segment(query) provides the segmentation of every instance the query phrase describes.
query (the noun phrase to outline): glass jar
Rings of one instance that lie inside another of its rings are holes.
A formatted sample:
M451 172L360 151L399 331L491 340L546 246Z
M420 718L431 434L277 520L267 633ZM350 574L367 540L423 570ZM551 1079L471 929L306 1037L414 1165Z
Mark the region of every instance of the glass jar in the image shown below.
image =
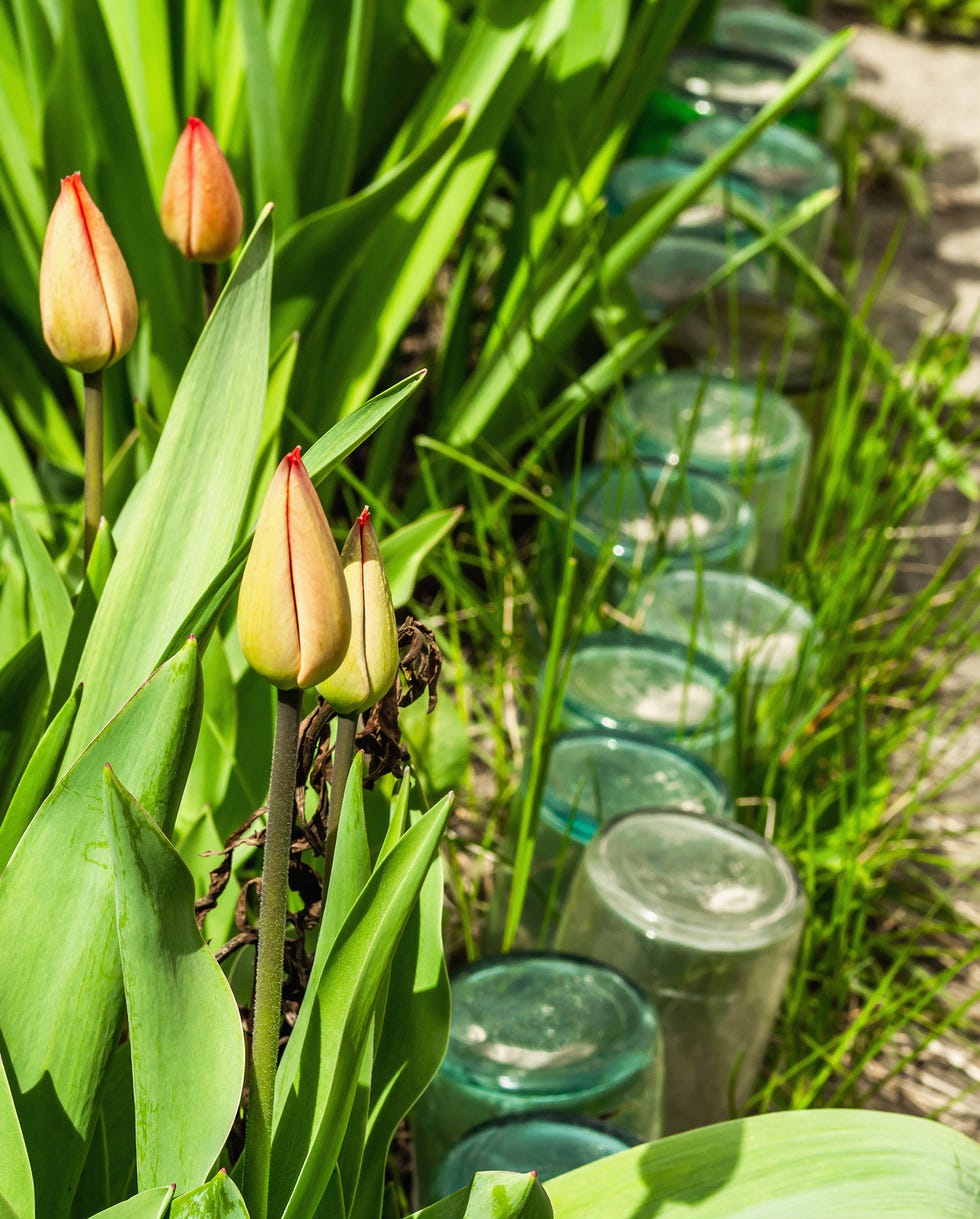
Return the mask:
M764 572L774 570L785 555L788 532L797 515L804 490L811 444L809 428L791 402L782 396L751 383L695 371L679 371L639 379L628 386L614 409L622 432L621 444L636 456L676 463L693 472L730 481L755 509L758 542L756 568Z
M666 637L697 648L720 664L731 675L732 687L743 709L745 731L753 735L758 746L769 746L779 733L794 686L816 665L817 636L813 616L804 606L773 586L740 573L696 572L665 572L638 588L633 626L639 631Z
M574 877L557 936L560 949L607 961L634 979L653 1003L664 1039L664 1132L670 1134L730 1118L743 1108L752 1090L798 947L807 902L798 878L785 856L763 838L732 822L671 810L629 812L604 826L587 847Z
M430 1202L438 1201L468 1186L477 1172L488 1171L536 1172L539 1181L544 1182L574 1169L637 1145L641 1140L599 1120L560 1114L518 1115L486 1122L467 1133L445 1156L435 1169L430 1194Z
M659 637L618 631L584 637L571 656L560 719L562 729L587 728L636 733L676 746L700 758L729 780L734 769L734 706L727 673L716 662L696 650Z
M627 279L635 294L641 311L648 321L657 323L669 310L687 303L704 291L709 280L727 267L732 257L732 251L723 240L715 240L681 233L665 234L637 261L627 274ZM769 287L769 276L762 262L755 260L744 264L717 284L710 293L717 307L724 308L730 294L738 296L744 293L765 293Z
M433 1168L466 1131L490 1118L521 1113L560 1111L604 1118L644 1139L658 1135L661 1121L661 1069L658 1026L652 1008L632 982L604 964L569 956L519 953L483 959L461 970L452 980L452 1013L448 1049L436 1076L415 1107L412 1118L420 1196L427 1196Z

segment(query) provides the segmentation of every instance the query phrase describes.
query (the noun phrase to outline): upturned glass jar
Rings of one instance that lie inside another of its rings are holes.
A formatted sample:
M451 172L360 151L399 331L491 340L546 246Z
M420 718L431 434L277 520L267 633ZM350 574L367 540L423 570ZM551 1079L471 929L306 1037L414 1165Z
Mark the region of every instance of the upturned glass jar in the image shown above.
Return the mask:
M783 62L795 70L828 39L828 31L817 23L779 8L762 7L755 5L725 4L718 9L712 24L709 40L712 45L734 53L757 54L760 47L765 48L766 55ZM840 53L812 88L822 96L829 90L845 90L853 78L853 63L845 51Z
M723 778L701 759L674 745L635 734L586 729L560 734L553 743L540 804L532 867L521 920L521 944L546 946L553 935L575 867L584 848L602 824L621 813L637 807L679 807L691 812L727 817L735 815L731 794ZM490 921L502 922L504 900L509 889L508 879L497 870Z
M674 234L701 238L721 243L727 247L731 243L742 246L756 236L730 214L733 199L742 202L764 215L769 202L750 183L723 175L712 184L675 219L672 230ZM615 166L606 183L605 192L610 216L616 218L640 200L665 192L688 177L693 170L690 164L673 158L644 156L624 160Z
M756 567L763 572L775 570L785 553L788 531L797 514L802 499L810 451L810 431L798 411L785 397L751 383L695 371L679 371L641 378L628 386L613 411L621 433L619 443L641 458L673 461L696 473L730 481L755 509L758 544Z
M505 957L485 958L461 970L452 980L452 1016L447 1054L430 1086L414 1108L412 1119L420 1197L427 1196L434 1167L467 1130L491 1118L521 1113L559 1111L603 1118L644 1139L657 1136L661 1122L661 1065L658 1026L651 1006L632 982L604 964L569 956L515 953Z
M648 321L657 322L672 308L686 304L705 290L712 277L723 272L732 259L732 251L721 238L717 240L681 233L669 233L659 239L636 263L627 274L627 279L634 292L641 311ZM770 278L764 263L754 260L744 264L721 280L709 293L719 308L725 308L730 297L737 297L744 293L764 293L769 289Z
M677 571L656 576L638 589L633 625L639 632L656 634L695 647L719 663L731 676L732 688L743 711L744 731L752 733L757 745L767 747L776 738L794 687L814 667L817 657L817 634L813 617L805 607L775 587L741 573Z
M562 729L582 728L637 733L681 748L700 758L729 780L734 768L734 706L727 673L715 661L696 650L667 639L619 631L583 637L571 657L561 714Z
M471 1130L450 1150L435 1169L429 1200L435 1202L467 1187L477 1172L488 1171L536 1172L539 1181L544 1182L574 1169L637 1145L641 1140L599 1120L557 1113L537 1115L518 1115L493 1120Z
M798 945L806 909L805 896L796 873L783 854L761 837L733 822L671 810L629 812L604 826L586 849L572 883L557 937L560 948L607 961L634 979L653 1003L664 1040L664 1130L667 1135L729 1118L745 1105L757 1076Z
M582 469L575 521L575 548L587 562L595 560L610 547L615 562L612 594L615 599L633 577L673 566L750 570L757 549L755 520L752 508L729 484L663 463L639 461L628 465L595 464Z
M736 160L729 170L730 175L748 181L758 191L772 200L775 212L787 213L804 199L818 191L840 187L840 172L837 163L817 142L801 132L777 124L766 128ZM744 125L741 120L727 115L718 114L689 125L677 134L671 145L671 155L695 164L702 164L740 133ZM793 240L816 261L820 259L833 225L836 209L832 206L793 233Z

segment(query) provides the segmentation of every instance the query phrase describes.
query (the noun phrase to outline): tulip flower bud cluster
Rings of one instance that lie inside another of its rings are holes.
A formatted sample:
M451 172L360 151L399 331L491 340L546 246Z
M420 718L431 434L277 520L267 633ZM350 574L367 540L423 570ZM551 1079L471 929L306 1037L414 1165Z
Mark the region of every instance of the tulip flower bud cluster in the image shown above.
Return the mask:
M350 716L368 708L386 693L394 680L398 664L397 631L391 597L376 536L365 508L344 544L343 558L338 552L320 502L297 448L281 461L262 507L243 577L238 608L238 627L243 653L249 664L281 689L317 687L337 711Z

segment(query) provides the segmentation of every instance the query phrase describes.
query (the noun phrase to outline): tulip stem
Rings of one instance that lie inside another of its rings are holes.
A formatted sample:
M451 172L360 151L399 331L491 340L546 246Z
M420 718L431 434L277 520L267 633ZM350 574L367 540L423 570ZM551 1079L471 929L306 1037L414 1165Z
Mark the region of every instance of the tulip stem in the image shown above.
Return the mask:
M203 286L204 308L204 318L206 322L213 311L220 294L220 289L217 265L212 263L201 263Z
M327 826L326 860L331 863L339 824L346 785L353 758L358 714L349 715L338 714L336 738L333 751L332 781Z
M251 1061L245 1147L244 1192L251 1219L267 1219L274 1094L282 1013L282 989L288 890L288 869L292 834L302 690L278 690L277 712L266 826L258 932L256 976L252 1015Z
M84 564L87 567L95 541L103 511L103 370L93 372L83 374L84 398Z

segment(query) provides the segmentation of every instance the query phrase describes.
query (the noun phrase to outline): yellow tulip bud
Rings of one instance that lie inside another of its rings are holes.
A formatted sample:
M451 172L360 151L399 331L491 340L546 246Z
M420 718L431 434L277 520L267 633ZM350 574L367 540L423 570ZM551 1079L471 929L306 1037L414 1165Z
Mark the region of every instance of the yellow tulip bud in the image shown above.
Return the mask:
M371 524L369 510L365 507L345 541L341 556L351 608L352 626L350 645L342 662L328 678L317 686L318 691L340 714L351 715L365 711L386 694L395 679L398 667L398 635L391 595L377 538Z
M83 373L94 373L116 362L128 351L134 339L138 320L138 307L133 285L121 252L105 220L76 172L62 180L60 195L52 211L44 239L39 276L40 306L43 334L48 347L60 362Z
M190 117L179 139L165 181L161 202L161 223L166 237L189 260L206 263L217 263L229 258L241 239L243 228L243 212L240 198L231 170L213 134L201 119Z
M351 634L351 611L340 558L324 512L297 448L281 460L261 510L242 580L238 609L238 628L243 654L251 666L281 689L307 688L319 682L337 667L347 651Z

